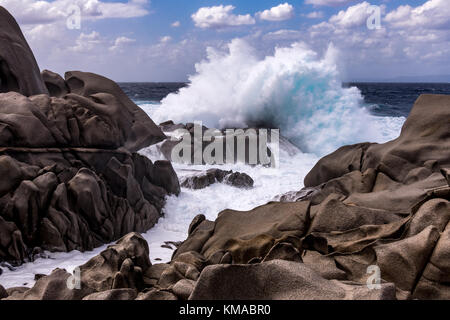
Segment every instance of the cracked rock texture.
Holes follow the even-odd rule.
[[[65,79],[54,73],[45,70],[41,75],[33,55],[14,19],[4,8],[0,7],[0,174],[0,259],[16,265],[34,259],[43,249],[53,251],[90,250],[105,243],[109,243],[133,231],[146,232],[158,221],[167,195],[180,193],[177,175],[168,161],[153,162],[135,152],[145,147],[160,142],[166,138],[163,133],[144,112],[125,95],[115,82],[98,75],[76,71],[66,72]]]

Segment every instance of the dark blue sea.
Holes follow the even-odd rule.
[[[450,95],[450,83],[344,83],[343,87],[356,86],[361,91],[366,105],[372,114],[379,116],[404,117],[408,116],[415,101],[421,94],[445,94]],[[134,101],[138,103],[158,103],[169,94],[176,92],[181,88],[187,86],[187,83],[121,83],[119,84],[126,94]]]

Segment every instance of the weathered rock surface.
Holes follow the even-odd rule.
[[[0,285],[0,299],[4,299],[4,298],[8,297],[8,294],[6,290],[3,286]]]
[[[18,92],[26,96],[47,93],[47,89],[41,77],[39,68],[32,52],[26,41],[20,28],[15,20],[6,9],[0,6],[0,93],[12,91]]]
[[[43,249],[53,251],[90,250],[105,243],[109,243],[133,231],[144,232],[151,228],[159,219],[167,195],[180,193],[180,188],[177,176],[169,162],[163,161],[153,162],[135,152],[143,148],[167,138],[147,115],[126,96],[115,82],[98,75],[75,71],[66,73],[66,79],[47,70],[40,74],[32,53],[13,17],[0,6],[0,174],[2,178],[0,182],[0,260],[18,264],[30,260]]]
[[[278,260],[258,264],[236,265],[216,265],[205,268],[200,277],[189,299],[196,300],[391,300],[395,299],[395,286],[391,283],[382,285],[380,290],[371,290],[364,285],[325,279],[302,263]]]
[[[160,129],[167,135],[167,139],[155,146],[158,152],[163,155],[165,159],[172,162],[216,165],[220,165],[228,163],[245,163],[251,165],[278,166],[275,148],[273,154],[270,144],[278,142],[286,150],[294,154],[300,150],[285,138],[279,136],[279,132],[260,128],[256,128],[236,129],[232,128],[219,130],[209,128],[192,123],[182,124],[175,124],[172,120],[159,124]]]
[[[244,173],[230,171],[226,171],[218,169],[209,169],[209,170],[196,174],[191,175],[180,179],[180,185],[183,187],[196,190],[205,188],[215,183],[224,183],[235,187],[240,188],[248,189],[253,187],[254,183],[253,179],[251,177]]]
[[[393,289],[398,299],[448,299],[450,294],[449,277],[450,273],[449,254],[450,185],[448,180],[450,164],[450,96],[423,95],[417,101],[398,139],[384,144],[361,144],[343,147],[320,161],[305,179],[305,189],[277,197],[281,202],[273,202],[248,212],[227,210],[219,214],[215,222],[206,220],[204,216],[196,216],[189,229],[189,236],[174,254],[173,259],[186,252],[197,252],[204,256],[211,267],[203,269],[190,299],[214,298],[221,299],[274,299],[345,298],[393,299]],[[292,284],[307,271],[295,271],[284,279],[283,274],[289,274],[295,263],[310,268],[323,278],[312,283],[322,283],[325,291],[314,291],[310,282]],[[381,289],[367,294],[366,284],[373,274],[373,266],[380,269]],[[232,266],[218,264],[227,253],[231,258],[226,261]],[[282,259],[281,266],[269,264]],[[285,261],[292,261],[288,269]],[[357,288],[358,294],[350,293]],[[344,285],[347,291],[341,291]],[[313,290],[298,289],[303,287]]]
[[[130,233],[79,268],[79,277],[57,268],[49,276],[40,276],[33,288],[19,287],[6,290],[0,286],[0,296],[9,300],[108,299],[114,300],[265,299],[450,299],[450,96],[423,95],[417,101],[398,139],[384,144],[366,143],[343,147],[320,161],[305,179],[305,189],[280,196],[278,200],[245,212],[232,210],[221,211],[216,221],[208,221],[202,214],[195,217],[188,229],[188,238],[175,250],[171,263],[150,265],[148,244],[139,234]],[[0,56],[0,62],[8,60],[8,67],[1,69],[2,91],[9,91],[0,95],[0,174],[5,178],[0,181],[0,259],[18,262],[31,258],[43,249],[59,251],[90,249],[102,243],[112,241],[132,231],[145,231],[157,221],[166,195],[179,193],[180,186],[170,162],[153,162],[133,152],[142,147],[162,140],[165,136],[141,112],[110,80],[96,75],[77,72],[68,73],[65,80],[47,72],[43,74],[52,96],[25,92],[39,87],[38,77],[23,78],[25,85],[12,81],[20,72],[11,77],[11,59]],[[17,36],[18,28],[10,16],[0,11],[7,20],[0,20]],[[161,125],[167,133],[176,129],[177,125],[168,122]],[[194,124],[180,125],[191,134]],[[167,149],[170,153],[174,146],[167,141]]]
[[[150,267],[149,252],[147,243],[138,233],[130,233],[118,241],[116,244],[109,247],[99,255],[93,258],[83,265],[79,267],[79,279],[75,278],[76,273],[72,275],[61,269],[54,270],[50,275],[40,278],[31,289],[26,289],[9,294],[8,300],[79,300],[83,299],[90,300],[132,300],[136,298],[138,291],[144,289],[144,284],[143,275]]]
[[[131,101],[115,82],[97,74],[75,71],[71,71],[65,73],[65,80],[70,92],[69,96],[80,102],[85,102],[84,98],[80,100],[79,96],[90,98],[93,102],[87,102],[88,108],[92,110],[100,116],[104,116],[112,121],[112,127],[118,127],[125,139],[122,145],[132,152],[136,152],[141,149],[150,145],[163,141],[166,137],[160,129],[149,117],[144,111]]]

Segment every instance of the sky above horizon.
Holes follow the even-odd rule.
[[[386,80],[402,76],[413,77],[435,75],[450,75],[450,0],[288,0],[257,0],[218,0],[47,0],[0,0],[0,5],[6,8],[16,18],[32,48],[41,69],[48,69],[62,74],[66,71],[77,70],[99,73],[117,81],[186,81],[189,75],[195,73],[195,64],[205,58],[208,47],[226,51],[228,42],[236,38],[246,40],[262,56],[271,55],[276,47],[289,46],[296,42],[302,42],[321,56],[331,43],[339,52],[338,66],[344,81]],[[369,28],[376,20],[375,5],[380,9],[380,28]],[[77,29],[76,9],[80,9],[80,23]]]

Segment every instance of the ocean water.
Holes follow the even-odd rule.
[[[280,128],[282,134],[298,147],[287,150],[280,148],[280,164],[278,168],[253,167],[242,164],[224,165],[221,169],[245,172],[255,180],[255,187],[249,191],[222,184],[215,184],[203,190],[191,190],[183,188],[180,196],[168,197],[163,216],[154,228],[143,235],[149,244],[151,262],[157,263],[170,261],[173,250],[160,247],[166,241],[183,241],[186,237],[189,224],[196,215],[203,214],[210,220],[214,220],[219,212],[226,209],[248,210],[271,201],[278,195],[303,188],[303,178],[321,157],[343,145],[367,141],[382,143],[396,138],[417,97],[424,93],[450,94],[450,84],[341,83],[336,66],[335,55],[332,47],[322,58],[301,44],[276,49],[273,56],[259,58],[245,42],[233,41],[226,52],[208,51],[208,59],[196,65],[197,73],[189,78],[189,83],[120,83],[122,89],[158,123],[169,119],[178,122],[202,121],[206,126],[218,128],[255,125]],[[23,286],[33,286],[35,273],[49,274],[54,268],[64,268],[70,272],[77,266],[82,264],[105,249],[106,245],[91,252],[47,253],[49,257],[25,264],[13,270],[4,267],[0,282],[4,287]],[[179,177],[191,174],[195,170],[204,170],[215,166],[194,166],[173,164]],[[154,161],[162,158],[155,145],[139,151]]]

